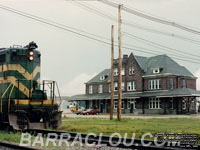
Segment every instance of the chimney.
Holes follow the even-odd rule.
[[[123,59],[128,59],[128,55],[123,55]]]

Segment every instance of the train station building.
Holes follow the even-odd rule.
[[[122,68],[121,72],[122,76],[122,113],[127,114],[190,114],[198,112],[198,97],[200,97],[200,91],[196,91],[196,77],[188,70],[183,66],[181,66],[173,60],[167,55],[160,55],[152,57],[148,57],[136,56],[132,53],[129,55],[123,55],[122,64]],[[86,87],[85,94],[81,94],[70,97],[70,101],[76,101],[81,106],[88,108],[94,108],[98,109],[103,113],[110,113],[110,85],[111,73],[110,69],[105,69],[86,83],[85,84]],[[117,106],[118,98],[117,94],[118,86],[118,59],[114,59],[114,112],[118,111],[117,110]]]

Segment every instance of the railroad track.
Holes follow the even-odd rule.
[[[29,147],[25,146],[21,146],[18,144],[17,143],[5,142],[0,141],[0,149],[5,149],[3,148],[7,149],[10,148],[8,149],[19,150],[40,150],[37,148]]]
[[[143,149],[147,150],[152,149],[157,149],[172,150],[179,149],[183,150],[194,149],[200,149],[200,145],[198,145],[195,147],[185,147],[174,145],[172,147],[172,142],[169,146],[167,142],[164,145],[160,146],[156,145],[156,144],[154,141],[150,140],[146,140],[140,141],[142,140],[134,139],[133,145],[128,143],[131,143],[132,139],[126,138],[127,139],[121,138],[122,139],[116,137],[102,136],[92,136],[92,135],[88,137],[88,134],[83,134],[70,132],[66,132],[49,130],[28,130],[27,132],[31,134],[36,136],[38,133],[42,133],[42,135],[46,137],[50,134],[49,138],[54,138],[54,135],[52,134],[56,134],[58,136],[57,139],[63,138],[61,139],[67,139],[67,141],[72,141],[77,140],[77,136],[79,138],[78,141],[84,143],[93,143],[103,145],[120,148],[131,149]],[[141,142],[144,142],[145,144],[150,143],[152,144],[143,146],[145,145]],[[158,144],[162,144],[161,142],[157,142]],[[62,135],[67,135],[67,137],[66,137]],[[123,142],[126,141],[126,143]],[[126,144],[127,142],[128,144]],[[114,143],[114,146],[113,145]]]

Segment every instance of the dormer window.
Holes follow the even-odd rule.
[[[160,73],[160,68],[153,68],[153,74],[157,74]]]
[[[104,76],[100,76],[100,80],[102,81],[107,79],[106,78],[109,76],[107,75],[102,75]]]
[[[134,75],[135,71],[134,72],[134,67],[132,66],[133,67],[129,67],[129,75]]]

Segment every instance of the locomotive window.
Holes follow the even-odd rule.
[[[4,54],[2,55],[0,55],[0,63],[6,62],[5,61],[6,55]]]
[[[26,61],[27,60],[27,56],[25,55],[12,55],[12,60],[17,61]]]

